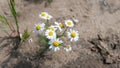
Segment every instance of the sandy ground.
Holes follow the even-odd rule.
[[[34,24],[42,20],[38,17],[39,13],[43,11],[49,12],[54,18],[51,22],[58,21],[62,21],[66,19],[75,18],[79,20],[77,24],[74,29],[78,30],[80,35],[79,41],[75,43],[77,44],[72,43],[73,51],[69,53],[67,53],[64,51],[59,51],[55,53],[47,52],[45,57],[38,59],[31,59],[31,56],[34,56],[35,51],[40,47],[34,42],[30,45],[29,43],[25,42],[18,51],[19,52],[13,52],[13,56],[9,51],[10,47],[11,49],[11,45],[6,46],[0,45],[1,46],[0,51],[0,64],[1,68],[120,68],[120,55],[119,51],[120,47],[120,36],[119,38],[120,32],[120,0],[53,0],[53,1],[49,6],[45,7],[45,2],[39,3],[38,1],[37,3],[32,0],[16,0],[16,8],[19,15],[18,18],[19,18],[20,32],[23,33],[23,31],[27,28],[31,31],[33,30]],[[7,4],[7,0],[0,0],[0,14],[4,15],[9,19],[12,24],[13,20],[11,14],[10,16],[9,8]],[[115,44],[116,47],[113,51],[111,44]],[[5,35],[3,31],[2,30],[0,35],[1,37]],[[98,47],[96,47],[100,45],[102,46],[106,49],[105,50]],[[112,54],[112,59],[105,58],[107,57]],[[33,40],[37,38],[32,34]],[[111,53],[106,55],[106,51],[108,51]],[[100,35],[100,38],[99,37],[98,35]],[[1,22],[0,25],[2,25]],[[102,40],[100,40],[101,37]]]

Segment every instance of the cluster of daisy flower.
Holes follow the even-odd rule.
[[[79,37],[78,31],[72,29],[73,26],[74,28],[75,22],[72,20],[65,20],[64,23],[55,22],[53,25],[47,25],[50,24],[49,19],[50,21],[53,17],[49,14],[46,12],[41,12],[39,15],[39,17],[45,20],[47,22],[42,23],[44,22],[42,22],[35,24],[34,31],[36,34],[41,34],[45,35],[45,36],[49,41],[48,40],[49,48],[50,49],[54,51],[56,51],[60,50],[60,46],[63,46],[64,48],[67,52],[72,50],[72,49],[71,45],[67,45],[63,44],[62,37],[65,37],[67,34],[68,40],[69,38],[71,42],[76,41],[78,41]]]

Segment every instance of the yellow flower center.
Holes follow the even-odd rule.
[[[46,14],[44,13],[42,13],[41,16],[46,16]]]
[[[56,29],[54,27],[50,27],[47,29],[54,31]]]
[[[53,36],[53,32],[51,30],[49,33],[49,36]]]
[[[71,35],[71,37],[75,38],[76,37],[76,33],[74,32],[72,32]]]
[[[69,21],[66,23],[70,26],[72,23],[73,22]]]
[[[41,28],[40,24],[39,26],[38,24],[36,27],[36,30],[40,30]]]
[[[63,24],[61,23],[59,23],[59,27],[63,28]]]
[[[47,18],[48,19],[51,17],[48,15]]]
[[[59,41],[54,41],[53,44],[55,47],[59,46],[60,45]]]
[[[67,45],[66,48],[69,49],[70,47],[70,45]]]

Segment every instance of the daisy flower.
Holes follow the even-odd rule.
[[[60,31],[61,33],[62,29],[63,27],[64,29],[64,25],[61,23],[55,22],[56,26]]]
[[[46,12],[41,12],[39,15],[39,17],[43,19],[47,19],[47,16],[50,15]]]
[[[56,30],[55,26],[51,25],[52,26],[48,27],[48,31],[49,30],[55,31]]]
[[[59,47],[61,43],[63,43],[63,41],[59,39],[52,39],[54,40],[50,40],[49,42],[50,46],[49,49],[51,49],[56,52],[57,51],[61,49]]]
[[[72,50],[71,46],[70,45],[66,45],[64,49],[65,49],[66,52],[68,52]]]
[[[47,20],[49,20],[53,18],[52,16],[48,14],[46,17]]]
[[[33,32],[37,33],[37,34],[43,31],[45,26],[45,24],[43,23],[37,23],[39,24],[35,24],[34,31]]]
[[[45,35],[48,39],[52,39],[56,38],[56,34],[55,31],[51,30],[46,30]]]
[[[73,27],[74,25],[73,21],[71,20],[65,20],[65,25],[68,27]]]
[[[70,32],[66,33],[68,34],[68,38],[70,38],[70,41],[76,41],[80,38],[79,37],[78,31],[77,31],[70,29]]]

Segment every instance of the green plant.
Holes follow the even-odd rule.
[[[25,30],[22,36],[21,35],[19,29],[20,31],[18,23],[17,13],[15,8],[15,4],[16,5],[14,0],[8,0],[8,4],[10,9],[10,11],[15,23],[14,24],[16,26],[12,26],[14,25],[8,21],[6,17],[1,15],[0,16],[0,20],[4,25],[5,23],[5,27],[3,28],[7,28],[10,29],[11,32],[7,35],[10,35],[8,37],[14,40],[14,46],[15,44],[17,48],[20,44],[21,43],[23,43],[30,35],[30,34],[27,29]],[[0,26],[2,29],[3,27]]]
[[[53,2],[53,0],[47,0],[48,4],[49,3]]]
[[[43,19],[44,20],[44,24],[43,22],[38,22],[40,23],[35,24],[34,31],[38,36],[39,39],[38,40],[39,44],[42,45],[38,52],[39,54],[40,55],[41,55],[49,49],[51,49],[51,50],[56,52],[56,51],[60,50],[60,46],[61,46],[68,52],[72,50],[71,46],[66,44],[62,41],[62,38],[68,37],[66,38],[70,39],[70,42],[77,41],[78,41],[79,37],[79,35],[78,31],[76,31],[72,29],[74,26],[76,22],[72,20],[65,20],[65,23],[61,23],[55,22],[54,25],[51,25],[50,21],[53,17],[49,14],[46,12],[41,12],[43,13],[39,14],[39,17]]]
[[[42,35],[38,35],[38,42],[40,45],[44,45],[38,50],[38,54],[40,55],[44,54],[44,52],[48,50],[49,46],[48,41],[49,41],[46,37]]]
[[[19,27],[17,18],[17,14],[15,8],[15,4],[14,0],[9,0],[8,3],[11,13],[15,21],[16,29],[15,28],[7,19],[5,16],[0,15],[0,21],[4,24],[5,24],[7,29],[8,27],[11,31],[11,33],[9,35],[11,36],[12,33],[17,32],[17,36],[21,37],[20,36]]]
[[[22,36],[21,34],[21,43],[25,42],[27,38],[28,39],[30,35],[30,32],[28,32],[28,29],[26,29],[23,34]]]
[[[13,31],[14,29],[17,33],[18,36],[20,36],[19,27],[18,23],[17,14],[15,8],[15,1],[13,0],[11,0],[8,2],[11,13],[15,21],[16,29],[16,31],[13,27]]]

